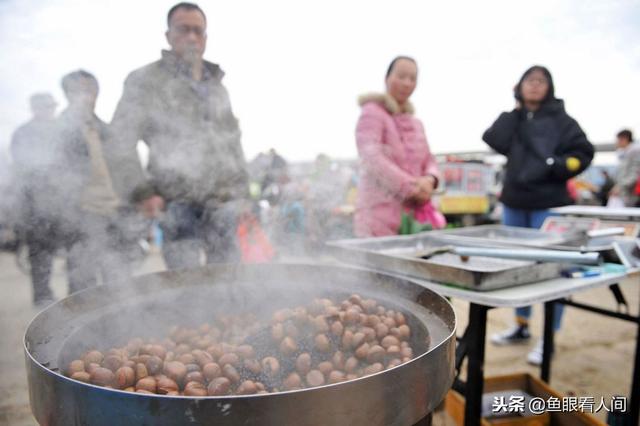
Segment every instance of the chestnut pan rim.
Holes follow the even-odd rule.
[[[29,360],[46,374],[55,376],[71,385],[77,385],[86,386],[96,391],[111,392],[128,396],[134,396],[144,398],[155,398],[177,400],[225,400],[248,399],[297,394],[359,383],[386,374],[390,374],[404,368],[411,368],[412,364],[420,362],[424,358],[446,345],[455,337],[457,321],[457,316],[449,301],[432,290],[422,287],[410,278],[398,277],[361,267],[324,265],[301,263],[290,264],[280,263],[274,265],[285,267],[310,267],[314,268],[327,267],[337,270],[343,270],[351,272],[358,272],[369,273],[394,279],[420,287],[420,289],[438,296],[449,310],[453,320],[453,325],[450,332],[427,350],[409,361],[402,364],[376,373],[350,380],[318,386],[293,390],[286,390],[264,394],[211,396],[192,396],[151,394],[132,392],[95,385],[70,378],[60,372],[49,369],[34,357],[27,347],[27,337],[32,326],[48,311],[63,303],[67,299],[77,295],[95,290],[95,287],[84,289],[55,302],[36,314],[26,328],[23,338],[23,349]],[[169,272],[174,273],[182,272],[178,271],[164,271],[159,273]]]

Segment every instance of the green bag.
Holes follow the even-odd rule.
[[[401,223],[398,232],[399,235],[406,235],[415,234],[421,232],[428,231],[432,230],[432,225],[429,223],[421,223],[416,220],[413,215],[403,212],[401,218]]]

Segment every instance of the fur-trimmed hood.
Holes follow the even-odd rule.
[[[366,93],[368,94],[361,95],[358,99],[358,104],[361,106],[369,102],[376,102],[384,106],[387,111],[391,114],[397,114],[402,113],[413,114],[414,110],[413,106],[408,100],[403,106],[399,105],[397,101],[390,95],[386,93]]]

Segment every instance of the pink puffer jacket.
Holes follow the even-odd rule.
[[[354,223],[355,235],[361,237],[395,235],[398,231],[401,221],[401,212],[411,210],[403,205],[404,201],[412,191],[418,177],[433,175],[439,182],[440,178],[435,158],[430,151],[422,123],[412,115],[413,107],[407,103],[402,110],[392,97],[386,94],[365,95],[358,100],[363,109],[356,128],[356,138],[360,161],[360,178]],[[424,211],[435,211],[430,202],[414,213],[419,217],[424,217]],[[437,228],[443,224],[435,224]]]

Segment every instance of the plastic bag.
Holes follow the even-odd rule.
[[[445,227],[447,223],[445,218],[443,214],[436,209],[432,202],[428,202],[419,208],[415,209],[414,216],[417,221],[421,223],[426,223],[430,224],[433,229],[441,229]]]
[[[423,224],[416,220],[412,213],[403,212],[401,218],[401,223],[398,232],[399,235],[409,235],[431,230],[433,229],[431,224],[427,223]]]
[[[236,233],[240,250],[242,261],[246,263],[263,263],[271,261],[275,256],[275,251],[267,236],[262,229],[257,219],[253,216],[245,216],[239,220]]]
[[[413,210],[403,212],[401,218],[401,222],[398,234],[401,235],[408,235],[431,230],[434,229],[443,229],[446,225],[446,220],[443,214],[436,210],[436,209],[431,202],[425,204],[421,207]]]

